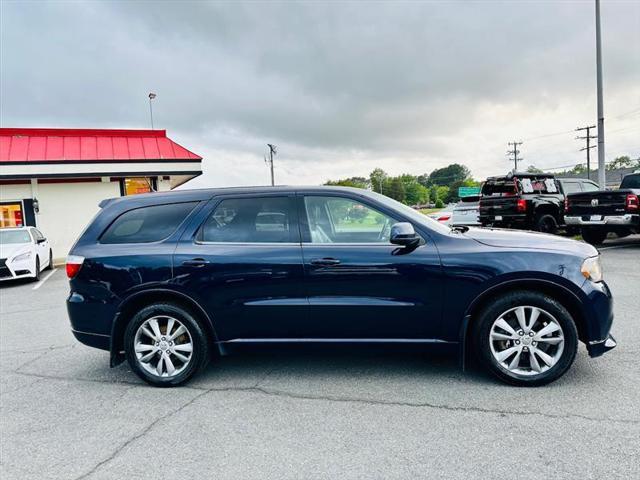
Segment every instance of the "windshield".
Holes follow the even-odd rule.
[[[630,188],[631,189],[640,189],[640,174],[636,175],[627,175],[623,180],[620,187],[622,189]]]
[[[447,226],[425,215],[402,203],[378,193],[367,191],[363,191],[364,194],[373,198],[384,205],[390,208],[398,211],[410,219],[426,226],[426,227],[444,234],[449,233],[451,229]]]
[[[31,242],[31,238],[27,230],[0,230],[0,245],[11,244],[18,244],[29,243]]]

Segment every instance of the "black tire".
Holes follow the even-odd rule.
[[[33,278],[32,276],[32,281],[37,282],[40,280],[41,273],[40,270],[40,264],[39,257],[36,257],[35,270],[35,274]]]
[[[539,232],[552,234],[556,234],[558,229],[558,223],[556,218],[552,214],[548,213],[537,214],[535,221],[535,229]]]
[[[584,228],[581,230],[581,234],[584,241],[592,245],[599,245],[603,243],[606,238],[608,233],[606,230],[594,228]]]
[[[541,386],[557,380],[569,369],[575,358],[578,348],[578,335],[575,323],[567,310],[556,300],[544,294],[533,291],[516,291],[501,296],[484,307],[475,320],[472,326],[472,336],[471,341],[478,359],[483,366],[499,379],[511,385],[530,387]],[[512,372],[501,366],[495,358],[491,350],[490,339],[491,328],[493,324],[502,314],[510,309],[519,306],[529,306],[541,308],[553,316],[563,330],[564,340],[564,347],[560,356],[555,364],[547,370],[535,375],[523,375]]]
[[[52,251],[50,248],[49,255],[49,261],[48,265],[45,270],[52,270],[53,268]]]
[[[169,303],[156,303],[143,308],[131,319],[126,328],[124,338],[124,345],[126,357],[133,371],[142,379],[151,385],[158,387],[173,387],[181,385],[189,380],[207,365],[209,358],[209,346],[208,337],[203,327],[195,316],[183,307]],[[184,370],[173,377],[161,377],[150,373],[141,366],[135,354],[135,336],[138,329],[144,322],[153,317],[162,315],[170,316],[181,322],[187,329],[193,345],[192,357]]]

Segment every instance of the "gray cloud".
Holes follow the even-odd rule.
[[[317,182],[344,174],[365,174],[377,164],[392,171],[428,171],[450,161],[465,161],[479,177],[507,169],[504,153],[506,140],[571,129],[594,119],[594,27],[592,2],[284,2],[2,2],[0,117],[1,125],[148,127],[147,91],[158,92],[155,108],[156,127],[167,128],[172,136],[207,157],[207,177],[200,182],[222,183],[266,181],[261,157],[266,140],[281,144],[280,177],[290,182]],[[618,114],[640,107],[640,4],[631,0],[603,3],[607,110]],[[527,142],[523,147],[529,162],[544,166],[570,164],[582,160],[572,136]],[[623,131],[611,137],[610,148],[640,155],[640,141]],[[640,134],[640,114],[610,120],[613,128],[637,127]]]

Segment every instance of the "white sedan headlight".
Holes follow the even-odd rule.
[[[581,269],[582,274],[588,279],[594,282],[599,282],[603,280],[603,272],[600,257],[596,256],[597,257],[590,257],[584,260]]]
[[[31,258],[31,252],[25,252],[27,253],[23,253],[13,258],[12,262],[18,262],[28,260]]]

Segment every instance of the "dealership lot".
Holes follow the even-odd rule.
[[[640,371],[637,367],[639,337],[640,236],[607,242],[602,249],[605,277],[614,292],[616,316],[613,332],[620,346],[600,359],[589,359],[583,345],[572,369],[556,383],[539,389],[510,388],[475,370],[461,373],[455,358],[424,355],[418,352],[330,351],[263,352],[222,358],[186,387],[167,390],[154,389],[140,382],[125,364],[109,370],[108,354],[76,343],[69,330],[64,303],[68,288],[64,272],[59,269],[39,283],[17,283],[0,286],[1,433],[1,478],[6,479],[53,478],[330,478],[382,478],[512,476],[523,478],[629,478],[640,475]]]

